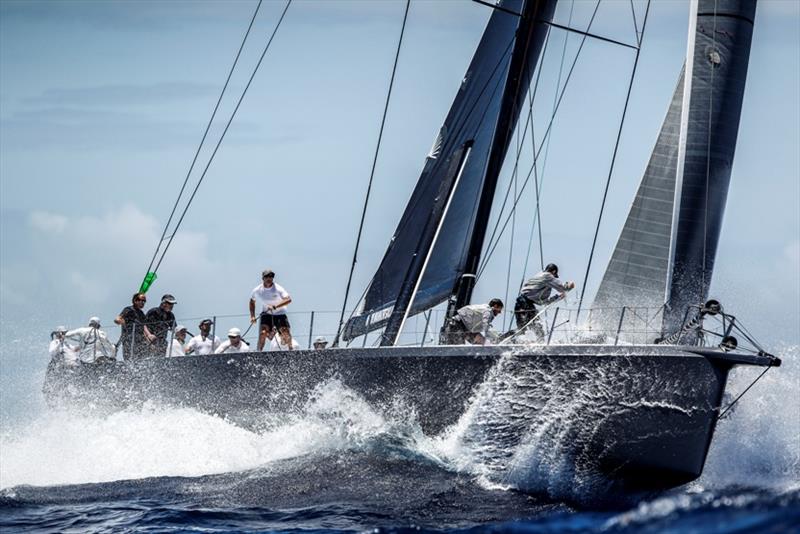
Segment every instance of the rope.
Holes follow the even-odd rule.
[[[147,269],[146,274],[150,271],[161,247],[178,205],[183,194],[198,157],[220,105],[242,52],[243,48],[251,30],[263,0],[259,0],[244,36],[238,50],[234,61],[230,69],[225,82],[206,127],[204,133],[195,153],[182,185],[178,196],[172,208],[171,212]]]
[[[154,273],[158,270],[192,202],[217,152],[220,147],[231,124],[236,115],[245,96],[252,83],[265,56],[270,47],[277,32],[293,0],[288,0],[275,27],[272,32],[247,83],[244,88],[229,119],[226,124],[220,137],[185,207],[184,208],[172,234],[169,239],[154,269]]]
[[[772,367],[766,367],[758,377],[743,391],[721,412],[717,418],[717,422],[718,421],[722,420],[730,411],[737,402],[759,381]]]
[[[407,0],[405,8],[403,20],[397,46],[388,90],[386,98],[379,132],[363,206],[352,261],[345,292],[337,333],[332,346],[334,347],[338,345],[339,336],[343,323],[355,268],[357,261],[357,256],[363,231],[364,224],[374,178],[375,171],[381,144],[389,106],[405,29],[411,0]]]
[[[515,209],[530,179],[545,141],[547,140],[551,131],[557,111],[562,101],[578,59],[588,36],[584,35],[575,57],[566,78],[565,84],[559,96],[542,140],[534,156],[534,160],[526,178],[521,187],[519,196],[515,200],[512,206],[512,210]],[[511,217],[508,216],[495,242],[487,247],[489,250],[476,276],[476,280],[480,277],[499,242]],[[587,27],[587,33],[591,28],[601,2],[598,0],[591,18]]]
[[[591,267],[604,211],[618,151],[631,94],[641,50],[641,41],[639,41],[639,45],[636,49],[635,57],[622,114],[605,187],[591,248],[584,277],[576,314],[576,322],[580,314],[589,274]],[[650,5],[650,0],[648,0],[642,24],[642,37],[643,39],[646,26]]]

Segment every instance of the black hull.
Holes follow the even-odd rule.
[[[68,368],[53,365],[47,372],[44,391],[49,405],[114,411],[146,402],[185,406],[226,417],[245,426],[258,429],[267,414],[301,413],[317,386],[336,379],[380,411],[390,412],[401,406],[414,412],[421,428],[429,436],[447,431],[466,446],[470,446],[496,478],[524,489],[542,472],[566,466],[583,481],[602,480],[623,491],[661,490],[689,482],[701,474],[712,437],[729,370],[735,363],[769,365],[768,358],[659,346],[586,346],[530,347],[408,347],[259,353],[155,359]]]

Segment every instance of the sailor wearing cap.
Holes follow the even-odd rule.
[[[173,338],[171,343],[169,346],[166,356],[169,357],[185,356],[184,344],[186,340],[187,328],[182,325],[178,325],[175,329]]]
[[[314,350],[321,350],[326,348],[328,343],[328,340],[323,336],[319,336],[313,340],[313,346]]]
[[[203,319],[198,325],[200,333],[189,340],[185,347],[185,354],[203,355],[212,354],[221,343],[219,338],[211,333],[213,322],[211,319]]]
[[[541,310],[536,308],[546,306],[560,299],[566,297],[566,293],[576,287],[573,281],[562,283],[558,278],[558,266],[550,262],[542,271],[526,281],[523,285],[515,304],[514,313],[518,329],[526,329],[531,326],[539,340],[544,339],[544,330],[538,316]],[[556,296],[550,296],[553,289],[557,292]]]
[[[221,343],[219,347],[215,350],[214,354],[238,353],[249,352],[249,346],[242,338],[240,329],[236,328],[231,328],[228,332],[228,340]]]
[[[271,269],[265,269],[262,273],[262,283],[255,287],[251,293],[249,304],[250,320],[251,324],[256,323],[256,301],[262,301],[262,310],[260,316],[260,330],[258,344],[258,351],[263,350],[266,339],[273,340],[276,330],[285,331],[287,336],[291,336],[289,323],[286,313],[286,307],[292,302],[291,295],[281,286],[274,282],[275,274]]]
[[[63,326],[58,326],[51,334],[51,341],[49,345],[49,352],[52,362],[58,364],[62,363],[68,365],[74,365],[78,363],[78,354],[76,350],[65,341],[65,334],[69,331]]]
[[[168,343],[168,336],[169,330],[175,328],[176,324],[175,317],[172,311],[177,302],[174,296],[170,294],[163,295],[159,306],[149,309],[145,317],[145,321],[147,328],[146,333],[149,333],[148,340],[151,344],[150,349],[150,357],[162,357],[167,353]]]

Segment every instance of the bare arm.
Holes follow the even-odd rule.
[[[252,297],[249,301],[249,306],[250,320],[252,324],[256,321],[255,310],[255,306],[256,302]]]
[[[287,297],[277,304],[269,307],[273,310],[275,310],[279,308],[287,305],[291,303],[292,301],[291,297]]]
[[[122,315],[118,315],[114,320],[114,323],[118,325],[124,325],[125,323],[125,321]]]

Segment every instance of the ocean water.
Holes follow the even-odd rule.
[[[493,464],[521,452],[484,447],[478,450],[461,438],[480,410],[471,408],[458,424],[437,436],[423,435],[410,412],[388,418],[334,379],[321,386],[301,414],[270,414],[268,426],[256,433],[218,417],[188,409],[149,405],[105,416],[82,416],[72,412],[43,410],[23,422],[5,424],[0,441],[0,529],[4,532],[180,532],[421,530],[547,532],[800,532],[800,350],[787,346],[779,352],[785,366],[770,371],[739,403],[730,416],[719,424],[703,476],[691,484],[655,496],[609,500],[602,487],[578,479],[555,461],[540,463],[534,478],[494,477]],[[740,392],[758,375],[756,369],[734,370],[727,391]],[[528,443],[525,454],[535,458],[556,458],[553,441]]]

